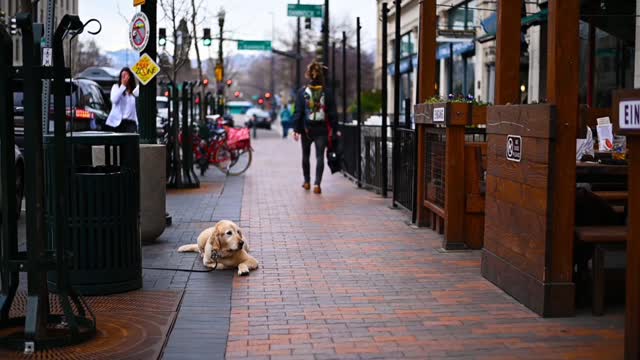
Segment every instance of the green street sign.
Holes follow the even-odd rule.
[[[295,17],[318,18],[323,18],[323,5],[299,4],[288,4],[288,17]]]
[[[272,46],[271,41],[260,41],[246,40],[242,40],[237,42],[237,49],[240,50],[245,50],[266,51],[270,51],[272,50]]]

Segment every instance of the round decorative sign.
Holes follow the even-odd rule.
[[[150,30],[150,26],[148,18],[144,13],[140,12],[135,14],[130,23],[129,30],[129,38],[132,48],[137,51],[142,51],[146,46],[149,40]]]

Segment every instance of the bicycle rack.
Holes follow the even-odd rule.
[[[96,332],[96,319],[87,303],[72,288],[69,281],[69,265],[74,255],[66,251],[66,221],[65,198],[61,196],[49,196],[56,211],[49,215],[54,219],[52,249],[47,249],[47,241],[45,220],[44,169],[41,117],[42,105],[41,88],[43,79],[53,79],[54,90],[55,158],[55,194],[63,194],[67,175],[64,166],[66,161],[65,146],[66,131],[65,82],[71,71],[65,67],[63,52],[63,41],[68,34],[81,32],[84,26],[77,16],[65,15],[55,32],[53,47],[53,68],[41,67],[40,42],[43,27],[39,24],[32,24],[31,14],[24,13],[16,15],[15,24],[22,31],[23,52],[23,67],[12,67],[12,39],[4,28],[0,26],[0,45],[4,50],[0,58],[0,134],[0,168],[3,178],[1,190],[2,196],[2,219],[0,276],[2,283],[0,294],[0,328],[5,336],[0,339],[0,344],[24,349],[25,354],[33,353],[36,349],[70,345],[90,339]],[[21,89],[24,93],[25,143],[25,187],[27,232],[26,251],[18,251],[15,185],[13,103],[13,92]],[[27,272],[27,296],[24,317],[10,317],[10,311],[16,297],[20,272]],[[58,299],[63,311],[62,315],[52,313],[47,282],[47,271],[56,272],[58,288]]]
[[[189,82],[184,82],[180,93],[174,83],[170,85],[171,122],[171,132],[170,141],[172,147],[170,153],[171,158],[170,167],[170,171],[167,184],[168,187],[181,189],[190,188],[199,188],[200,182],[193,169],[194,162],[193,155],[193,138],[191,128],[191,124],[193,120],[191,85]],[[182,143],[180,147],[178,143],[180,128],[180,110],[181,108],[182,121],[181,125],[182,131]]]

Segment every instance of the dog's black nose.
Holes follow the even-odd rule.
[[[242,249],[244,244],[244,241],[239,241],[239,243],[238,244],[240,249]]]

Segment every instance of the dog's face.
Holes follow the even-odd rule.
[[[213,242],[212,245],[214,251],[215,251],[223,257],[231,256],[235,252],[242,250],[245,244],[241,229],[234,223],[230,221],[223,220],[217,223],[214,229],[214,232],[209,240]]]

